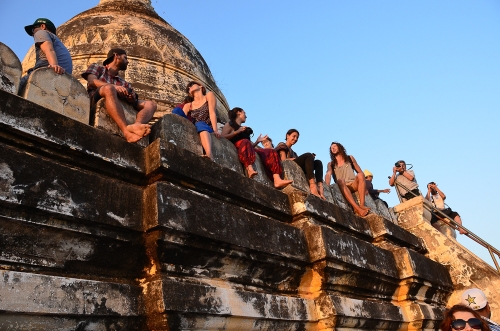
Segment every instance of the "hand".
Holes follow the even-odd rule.
[[[56,64],[57,65],[53,65],[49,64],[48,68],[53,68],[54,72],[56,72],[58,74],[63,74],[65,73],[65,69],[60,66]]]
[[[397,172],[399,168],[394,166],[393,169],[393,175],[397,173],[395,172]]]
[[[215,129],[213,133],[215,137],[219,139],[221,136],[221,134],[217,131]]]
[[[121,86],[116,86],[115,84],[115,89],[118,95],[123,98],[128,98],[129,94],[127,89],[125,87]]]
[[[390,193],[390,189],[383,189],[385,190],[381,190],[381,192],[386,193]]]
[[[263,141],[268,139],[268,135],[262,136],[262,134],[260,134],[256,140],[256,143],[259,143]]]

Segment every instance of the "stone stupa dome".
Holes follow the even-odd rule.
[[[155,117],[159,117],[168,112],[186,96],[184,89],[188,82],[192,80],[200,81],[210,90],[214,92],[218,101],[217,109],[220,120],[227,121],[228,102],[217,86],[208,66],[201,55],[190,41],[158,15],[153,8],[150,0],[100,0],[98,5],[77,15],[57,28],[57,35],[69,49],[73,60],[73,75],[86,86],[86,81],[81,78],[81,73],[85,71],[89,64],[96,62],[102,64],[110,48],[117,47],[126,49],[130,63],[127,70],[119,74],[130,82],[141,98],[155,100],[158,104],[158,111]],[[24,70],[33,66],[35,60],[34,47],[31,47],[23,62]]]

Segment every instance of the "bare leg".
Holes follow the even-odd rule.
[[[292,180],[285,180],[281,179],[280,175],[278,174],[273,174],[274,186],[276,188],[281,188],[286,186],[292,183],[294,181]]]
[[[369,208],[365,206],[365,198],[366,184],[364,176],[364,174],[359,173],[356,175],[357,187],[357,191],[359,195],[359,204],[360,208],[364,209],[369,210]]]
[[[250,166],[247,166],[246,171],[247,169],[247,174],[249,178],[252,178],[258,174],[259,173],[254,170],[252,165],[248,165]]]
[[[353,208],[355,213],[360,216],[364,217],[365,216],[369,213],[369,209],[364,209],[357,205],[348,186],[346,184],[344,180],[338,180],[337,183],[342,194],[347,201]]]
[[[462,225],[462,223],[461,219],[459,215],[457,215],[454,219],[455,222],[461,225]],[[462,234],[467,234],[468,232],[464,230],[460,229],[459,228],[459,233]]]
[[[211,137],[209,132],[207,131],[204,131],[200,132],[200,137],[203,149],[205,150],[205,154],[204,156],[211,159],[213,162],[213,157],[211,153]]]
[[[324,193],[323,182],[319,182],[317,183],[319,195],[323,200],[326,200],[326,196],[325,198]]]
[[[138,106],[139,112],[137,113],[135,123],[126,127],[133,132],[137,132],[136,130],[142,131],[146,124],[147,125],[146,129],[143,135],[144,136],[148,135],[151,131],[149,124],[147,124],[151,119],[156,111],[157,107],[156,103],[152,101],[146,101],[140,100]]]
[[[97,91],[105,100],[105,104],[107,112],[117,125],[122,132],[124,136],[128,142],[136,142],[142,138],[150,125],[142,124],[142,126],[137,126],[130,130],[126,121],[123,108],[119,100],[116,90],[114,86],[110,84],[103,86]]]
[[[321,198],[321,197],[318,191],[316,182],[314,178],[313,178],[309,180],[309,182],[310,190],[312,194]]]

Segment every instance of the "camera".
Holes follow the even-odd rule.
[[[395,164],[396,169],[397,168],[401,168],[402,167],[401,163],[397,162]]]

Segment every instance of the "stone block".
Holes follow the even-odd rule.
[[[22,67],[20,61],[16,55],[9,47],[4,44],[0,42],[0,90],[2,90],[14,94],[18,93],[19,86],[22,73]]]
[[[153,281],[144,285],[144,295],[146,299],[146,311],[152,318],[148,322],[149,329],[162,330],[204,330],[208,329],[237,330],[301,330],[306,325],[315,322],[316,313],[314,309],[314,301],[291,296],[250,291],[244,289],[222,286],[215,281],[189,281],[172,277],[163,277],[162,279]]]
[[[386,206],[382,200],[378,199],[376,199],[375,201],[374,199],[378,212],[378,214],[384,218],[396,224],[397,224],[397,219],[393,217],[390,212],[388,207]]]
[[[282,163],[284,174],[284,179],[293,180],[293,183],[287,187],[300,190],[305,192],[310,193],[309,185],[303,171],[298,164],[291,160],[282,161]]]
[[[323,225],[344,232],[348,232],[365,239],[371,238],[372,234],[367,222],[363,219],[341,208],[337,205],[321,199],[311,194],[308,194],[302,191],[297,190],[287,193],[292,207],[292,213],[294,216],[294,225],[300,227],[298,223],[303,222],[314,224]]]
[[[449,297],[453,291],[453,283],[446,267],[418,253],[406,248],[400,248],[393,251],[397,266],[401,282],[396,295],[398,301],[418,301],[442,306],[446,305]]]
[[[0,90],[0,124],[4,133],[9,136],[19,146],[28,146],[33,151],[39,151],[55,160],[82,166],[116,178],[120,178],[135,181],[146,170],[142,148],[133,144],[128,143],[119,137],[111,136],[106,132],[81,123],[10,93]]]
[[[36,209],[39,213],[50,213],[59,217],[74,219],[81,221],[94,222],[114,227],[141,230],[141,208],[142,190],[135,186],[54,162],[33,154],[17,151],[0,143],[0,201],[13,206]]]
[[[117,136],[124,138],[123,134],[116,123],[109,115],[106,109],[104,99],[100,99],[93,108],[90,112],[90,124],[96,128],[103,130]],[[133,124],[136,119],[137,111],[129,104],[120,100],[120,104],[122,105],[124,112],[125,117],[127,124]],[[148,136],[139,140],[136,144],[143,147],[148,145],[150,137]]]
[[[21,91],[21,96],[26,99],[80,122],[85,124],[89,124],[90,118],[90,101],[85,87],[77,80],[69,74],[64,74],[60,75],[55,73],[52,68],[40,68],[33,71],[30,76],[23,91]]]
[[[405,330],[401,327],[405,324],[403,312],[401,308],[390,303],[356,299],[337,295],[326,295],[316,299],[319,321],[317,330]]]
[[[192,122],[180,116],[173,114],[168,114],[163,116],[160,120],[153,125],[150,136],[150,143],[159,138],[191,152],[198,156],[203,154],[200,138],[195,127]]]
[[[234,144],[227,139],[223,138],[217,138],[211,133],[212,153],[215,163],[221,166],[232,170],[244,176],[245,176],[245,172],[242,165],[239,160],[236,147],[235,148]]]
[[[150,186],[146,191],[144,199],[145,203],[144,230],[149,231],[153,229],[164,229],[180,231],[186,234],[219,241],[228,244],[277,256],[283,256],[300,261],[307,261],[307,252],[305,240],[301,231],[287,224],[272,219],[263,215],[256,214],[234,205],[183,189],[170,184],[162,183],[157,183]]]
[[[415,331],[426,330],[424,331],[438,330],[444,315],[444,307],[438,307],[430,304],[419,302],[412,302],[405,301],[394,303],[400,307],[403,314],[405,322],[402,330]]]
[[[335,202],[332,191],[329,185],[325,185],[327,184],[323,182],[322,185],[323,185],[324,195],[327,201],[331,203],[335,204]]]
[[[332,197],[334,201],[334,203],[344,210],[345,210],[353,214],[352,208],[349,204],[345,199],[337,184],[333,184],[329,186],[332,193]]]
[[[305,230],[311,261],[316,261],[314,268],[317,273],[321,275],[323,281],[322,287],[327,293],[338,292],[349,295],[363,296],[369,298],[379,298],[391,300],[399,285],[399,277],[396,267],[396,262],[392,253],[359,239],[346,234],[339,234],[323,226],[311,226]]]
[[[398,249],[401,247],[408,247],[423,254],[427,252],[426,248],[422,240],[408,231],[405,230],[384,218],[379,216],[375,217],[370,217],[364,218],[369,225],[376,245],[385,249],[391,250]]]
[[[84,316],[92,317],[96,315],[114,317],[124,316],[129,317],[136,317],[140,314],[138,298],[140,293],[140,288],[125,284],[96,281],[64,277],[49,276],[23,272],[16,272],[4,270],[0,270],[0,310],[5,314],[11,314],[20,313],[28,315],[49,315],[61,317]]]
[[[156,181],[164,179],[187,187],[192,190],[225,201],[229,201],[249,210],[287,222],[291,221],[291,215],[288,197],[280,191],[218,165],[210,160],[201,157],[162,140],[158,140],[151,144],[145,149],[147,172],[155,174]]]

